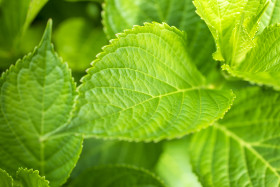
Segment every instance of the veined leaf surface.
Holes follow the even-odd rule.
[[[205,186],[230,186],[234,187],[247,186],[256,186],[263,187],[265,186],[278,187],[280,183],[280,151],[279,147],[280,127],[280,93],[270,90],[265,90],[258,87],[251,87],[238,92],[236,96],[236,100],[230,111],[225,115],[224,119],[219,121],[212,126],[194,135],[190,152],[193,165],[193,170],[198,174],[200,182]]]
[[[212,90],[205,87],[205,80],[185,52],[186,48],[185,35],[174,27],[170,27],[166,24],[148,23],[144,26],[137,26],[132,29],[118,35],[118,39],[112,41],[110,45],[104,48],[104,52],[99,55],[92,65],[94,66],[88,70],[88,74],[82,80],[82,84],[79,89],[79,94],[77,108],[74,119],[69,127],[70,131],[83,133],[87,136],[93,136],[103,138],[121,139],[139,141],[157,141],[162,139],[179,137],[206,127],[213,123],[216,120],[222,117],[229,108],[233,100],[234,95],[231,91],[219,90]]]
[[[66,181],[77,160],[81,150],[82,138],[74,136],[66,136],[55,139],[47,139],[45,135],[68,123],[73,109],[74,99],[76,95],[75,89],[75,85],[72,79],[70,71],[65,63],[62,62],[54,51],[51,41],[51,22],[49,22],[41,42],[34,52],[20,60],[6,72],[2,76],[0,80],[0,86],[1,90],[0,95],[1,106],[0,115],[0,168],[3,168],[13,176],[19,167],[33,168],[40,171],[41,175],[46,177],[50,182],[52,186],[57,186]]]
[[[280,1],[276,0],[270,0],[269,3],[269,4],[266,10],[262,16],[260,22],[260,26],[259,31],[260,33],[268,26],[272,25],[276,23],[280,23]]]
[[[244,58],[246,54],[254,45],[253,40],[256,33],[258,29],[259,21],[261,16],[268,4],[268,0],[228,0],[215,1],[201,0],[194,0],[194,3],[197,9],[197,12],[200,16],[207,24],[215,40],[217,50],[214,54],[214,59],[216,60],[223,61],[227,64],[234,66],[239,64]]]
[[[165,22],[171,26],[174,26],[181,30],[185,31],[187,34],[187,43],[188,47],[186,51],[203,74],[219,74],[218,70],[217,63],[213,61],[212,54],[215,49],[214,41],[207,26],[195,12],[195,8],[193,4],[192,0],[121,0],[106,0],[104,4],[103,22],[105,31],[109,38],[115,38],[115,34],[123,32],[126,29],[131,29],[135,25],[143,25],[144,22],[150,22],[154,21],[159,22]]]
[[[223,68],[229,71],[233,75],[258,84],[263,84],[271,86],[278,90],[280,89],[280,24],[276,24],[266,28],[255,40],[256,45],[247,55],[246,59],[236,68],[232,68],[228,65],[224,65]]]

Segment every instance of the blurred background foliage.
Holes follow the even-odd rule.
[[[15,63],[20,58],[33,51],[35,46],[38,45],[44,30],[46,22],[50,18],[52,18],[54,23],[53,30],[53,41],[55,48],[58,53],[68,64],[71,69],[76,82],[85,74],[85,70],[90,67],[90,63],[94,60],[96,54],[100,52],[102,46],[106,45],[108,41],[103,31],[101,21],[101,1],[99,0],[86,1],[78,0],[43,0],[39,1],[23,0],[0,0],[0,21],[1,25],[0,30],[0,66],[1,72],[5,71],[10,65]]]

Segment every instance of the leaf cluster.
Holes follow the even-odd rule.
[[[63,0],[0,0],[0,68],[2,72],[0,82],[0,186],[6,187],[90,186],[111,187],[150,186],[158,187],[209,186],[249,186],[276,187],[280,185],[280,129],[280,39],[280,0],[230,0],[226,1],[190,0]],[[16,60],[27,53],[24,57]]]

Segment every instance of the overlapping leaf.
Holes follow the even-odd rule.
[[[154,21],[161,22],[165,22],[168,24],[186,32],[187,34],[187,44],[188,46],[187,51],[195,64],[196,64],[201,72],[210,76],[219,76],[218,71],[217,63],[213,62],[212,55],[215,49],[214,41],[206,25],[195,12],[195,8],[191,0],[115,0],[106,0],[104,5],[103,24],[104,22],[105,31],[110,38],[114,38],[115,34],[123,32],[126,29],[131,29],[135,25],[143,25],[144,22],[150,22]]]
[[[135,167],[119,165],[120,166],[108,166],[98,167],[87,170],[82,174],[75,180],[68,185],[74,187],[78,186],[89,187],[93,186],[104,187],[110,186],[115,187],[141,187],[145,186],[154,187],[164,187],[165,185],[153,174],[143,169],[140,169]]]
[[[17,170],[17,175],[16,177],[17,183],[22,184],[19,186],[24,187],[49,187],[49,181],[45,180],[45,177],[41,177],[38,170],[27,169],[19,168],[18,172]]]
[[[201,17],[207,24],[215,40],[217,50],[214,54],[214,60],[224,61],[228,64],[232,66],[238,65],[244,59],[246,54],[254,45],[253,39],[258,29],[258,25],[260,18],[268,4],[268,0],[233,0],[225,1],[227,0],[217,1],[199,0],[195,0],[194,3],[197,9],[197,12]]]
[[[226,115],[223,120],[217,122],[213,126],[194,135],[192,142],[191,155],[194,171],[198,174],[200,182],[205,186],[231,186],[235,187],[246,186],[258,186],[262,187],[266,186],[277,187],[280,183],[280,150],[279,146],[280,138],[280,93],[270,90],[266,90],[256,87],[241,90],[237,94],[237,98],[231,110]]]
[[[229,65],[224,65],[223,68],[229,71],[233,75],[255,83],[268,85],[273,87],[278,90],[280,89],[280,25],[276,24],[268,27],[255,39],[256,46],[248,53],[245,61],[235,68],[231,68]]]
[[[0,169],[0,186],[7,187],[12,187],[13,185],[13,180],[11,176],[4,170]]]
[[[69,70],[66,64],[62,62],[54,51],[51,42],[51,22],[49,22],[41,42],[34,52],[20,60],[6,72],[2,76],[0,80],[1,93],[0,94],[1,107],[0,114],[0,168],[4,169],[13,176],[19,167],[33,168],[39,170],[41,175],[45,176],[50,181],[52,186],[56,186],[62,184],[69,175],[75,164],[81,149],[82,138],[73,136],[66,136],[55,139],[49,139],[45,135],[69,123],[76,93],[74,84]]]
[[[14,179],[5,171],[1,169],[0,170],[0,186],[3,187],[49,187],[49,182],[39,175],[39,171],[37,170],[27,169],[19,168]]]
[[[81,87],[79,89],[79,96],[75,117],[69,127],[70,131],[79,132],[89,136],[140,141],[157,141],[162,139],[179,137],[210,125],[214,121],[222,117],[229,108],[233,99],[233,95],[230,91],[218,90],[212,90],[205,87],[205,79],[196,68],[185,51],[186,47],[184,36],[181,32],[174,27],[170,27],[166,24],[161,24],[155,23],[151,24],[147,23],[145,26],[137,26],[118,36],[118,39],[112,41],[111,45],[104,48],[104,52],[99,55],[97,60],[93,63],[93,67],[89,69],[88,75],[83,78]]]
[[[269,3],[269,4],[266,10],[262,16],[260,21],[260,25],[259,32],[261,32],[268,26],[272,25],[276,23],[280,23],[280,1],[276,0],[270,0]]]

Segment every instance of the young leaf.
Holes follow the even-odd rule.
[[[211,127],[196,134],[192,140],[192,145],[190,150],[194,171],[198,174],[200,182],[205,186],[230,186],[234,187],[247,186],[279,186],[280,182],[280,167],[279,163],[280,157],[279,141],[280,133],[280,93],[270,90],[264,90],[258,87],[251,87],[238,92],[236,101],[230,111],[225,115],[224,119],[219,121]]]
[[[144,22],[150,22],[154,21],[159,22],[165,22],[168,24],[186,32],[187,34],[187,44],[188,46],[187,51],[194,62],[202,73],[207,75],[211,73],[218,74],[217,63],[213,62],[212,55],[215,49],[214,41],[206,25],[195,12],[195,8],[191,0],[116,0],[106,0],[103,7],[104,13],[102,14],[105,31],[109,38],[115,38],[115,34],[122,32],[126,29],[130,29],[135,25],[143,25]]]
[[[197,9],[197,12],[200,16],[207,24],[216,42],[216,46],[217,50],[214,54],[214,60],[224,61],[228,64],[232,66],[238,65],[244,58],[247,52],[254,46],[253,39],[258,29],[258,24],[261,16],[267,6],[268,2],[267,0],[228,0],[230,1],[223,0],[219,1],[199,0],[194,0],[194,3]]]
[[[233,69],[227,65],[224,65],[223,68],[229,71],[233,75],[258,84],[263,84],[271,86],[278,90],[280,89],[280,54],[279,56],[280,48],[280,24],[276,24],[268,27],[255,39],[256,47],[253,48],[248,54],[245,61],[243,62],[237,67]]]
[[[13,185],[13,180],[11,176],[4,170],[0,169],[0,186],[3,187],[12,187]]]
[[[66,64],[62,62],[54,51],[51,41],[51,29],[52,23],[49,21],[41,42],[34,52],[20,60],[6,72],[2,74],[0,81],[0,100],[1,104],[0,113],[0,167],[12,174],[16,172],[19,167],[33,168],[37,170],[50,181],[52,186],[57,186],[61,184],[66,180],[78,159],[81,150],[82,138],[74,136],[66,136],[55,139],[48,139],[45,135],[63,126],[68,124],[71,114],[76,94],[75,89],[75,85],[72,79],[71,74]]]
[[[31,169],[27,170],[29,169],[18,168],[20,169],[17,172],[17,182],[21,184],[20,186],[23,187],[49,187],[49,181],[45,180],[45,178],[40,176],[39,173],[39,171],[35,170],[35,171]]]
[[[162,143],[139,143],[119,141],[108,141],[92,139],[86,139],[83,145],[83,149],[78,162],[70,177],[76,177],[80,173],[86,169],[96,166],[107,164],[125,164],[132,165],[143,168],[152,170],[155,166],[162,151]]]
[[[268,26],[272,25],[276,23],[280,23],[280,16],[279,18],[280,10],[280,1],[276,0],[270,0],[269,4],[266,10],[261,18],[260,22],[260,26],[259,31],[260,33]]]
[[[164,187],[164,184],[153,174],[145,170],[130,166],[125,166],[119,165],[121,166],[109,166],[97,167],[87,170],[77,178],[77,179],[70,183],[69,187],[71,186],[75,187],[78,186],[89,187],[93,186],[104,187],[112,186],[117,187],[124,187],[128,186],[139,187],[147,186],[152,187]]]
[[[157,141],[168,138],[169,139],[182,136],[208,126],[218,119],[221,118],[231,105],[234,97],[232,91],[216,90],[212,90],[205,87],[205,79],[196,68],[185,51],[186,50],[185,35],[174,27],[170,27],[166,24],[150,23],[146,23],[145,26],[137,26],[118,35],[118,39],[112,41],[110,45],[104,48],[104,52],[98,55],[98,59],[93,62],[93,67],[88,70],[88,75],[83,78],[82,83],[79,89],[79,95],[76,113],[74,118],[70,126],[70,131],[82,133],[86,135],[104,138],[123,139],[137,141]]]

